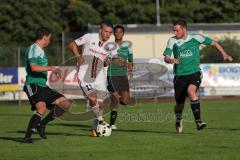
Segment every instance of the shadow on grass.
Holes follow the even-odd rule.
[[[240,131],[240,128],[205,128],[208,130],[216,130],[229,131]]]
[[[135,133],[150,133],[165,134],[171,134],[175,135],[177,134],[174,130],[173,132],[161,131],[156,131],[141,129],[118,129],[113,131],[114,132],[120,132]],[[90,131],[88,130],[92,127],[90,125],[78,124],[68,124],[63,123],[59,124],[50,124],[52,125],[59,126],[72,127],[76,127],[79,129],[77,130]],[[190,135],[194,133],[192,133],[180,133],[184,135]]]
[[[0,140],[11,141],[21,143],[21,140],[24,138],[20,137],[16,138],[17,137],[0,137]],[[41,138],[32,138],[33,141],[37,141],[42,139]]]
[[[71,127],[85,128],[89,128],[90,130],[91,126],[91,125],[77,124],[71,124],[63,123],[59,123],[57,124],[50,124],[48,125],[54,126],[58,126]]]
[[[158,134],[163,134],[174,135],[178,135],[179,134],[175,132],[176,131],[171,132],[165,131],[155,131],[151,130],[137,129],[131,130],[133,129],[119,129],[111,131],[114,132],[119,132],[134,133],[143,133]],[[179,135],[191,135],[194,133],[182,133],[180,134]],[[90,129],[82,129],[80,130],[84,130],[86,131]]]
[[[0,116],[4,116],[13,117],[28,117],[32,114],[27,114],[13,113],[0,113]]]
[[[47,137],[48,135],[57,136],[87,136],[87,137],[90,135],[82,134],[78,134],[80,133],[74,134],[76,133],[71,133],[57,132],[46,132]],[[25,134],[25,131],[17,131],[14,133],[18,133]],[[33,133],[34,135],[38,135],[38,133]]]
[[[166,131],[157,131],[151,130],[137,129],[131,130],[133,129],[116,129],[118,130],[114,130],[114,132],[125,132],[140,133],[150,133],[165,134],[169,134],[176,135],[179,134],[174,131],[170,132]],[[181,133],[182,136],[182,134],[185,135],[194,134],[192,133]]]

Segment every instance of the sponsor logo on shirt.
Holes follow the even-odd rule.
[[[89,51],[93,53],[99,54],[105,56],[106,54],[106,53],[92,49],[91,47],[89,50]]]
[[[185,50],[180,52],[180,57],[182,57],[183,58],[192,56],[193,54],[191,50]]]

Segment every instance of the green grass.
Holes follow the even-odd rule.
[[[118,126],[119,130],[113,131],[111,137],[95,138],[89,136],[89,130],[92,122],[66,122],[59,120],[50,123],[47,127],[48,140],[41,140],[37,134],[33,135],[34,140],[34,144],[22,144],[17,141],[24,136],[24,132],[27,126],[31,113],[28,105],[19,106],[11,104],[0,104],[0,160],[15,159],[32,159],[36,160],[41,159],[61,160],[65,159],[70,160],[77,160],[81,159],[88,160],[119,160],[130,159],[139,160],[154,159],[202,160],[209,159],[213,160],[232,159],[240,159],[240,111],[239,100],[223,101],[202,101],[202,118],[208,125],[206,129],[201,131],[197,131],[193,119],[189,104],[187,104],[184,113],[185,120],[184,125],[184,131],[181,135],[175,133],[173,114],[173,102],[169,103],[141,103],[132,108],[119,108]],[[108,120],[109,115],[104,119]]]

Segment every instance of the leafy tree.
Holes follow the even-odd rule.
[[[144,23],[148,23],[148,24],[152,23],[156,24],[156,11],[155,0],[114,0],[116,1],[108,0],[91,0],[90,2],[96,10],[100,13],[103,20],[106,20],[111,22],[115,24],[132,24],[137,23],[139,24]]]
[[[53,42],[57,42],[62,31],[65,21],[64,19],[61,19],[62,15],[62,8],[67,1],[50,0],[52,1],[44,0],[34,1],[24,0],[20,1],[10,0],[5,0],[1,2],[0,7],[1,16],[0,17],[0,35],[3,37],[0,39],[0,43],[3,44],[9,43],[11,42],[19,44],[28,44],[30,39],[34,39],[36,29],[40,26],[45,26],[49,28],[54,31]]]
[[[0,5],[0,54],[1,66],[16,65],[16,53],[17,47],[23,48],[29,45],[34,38],[36,29],[40,26],[45,26],[50,28],[53,32],[52,44],[49,46],[49,50],[54,58],[51,57],[50,64],[55,64],[59,63],[60,55],[60,50],[61,34],[63,31],[67,33],[78,32],[86,32],[89,24],[99,24],[103,19],[114,24],[156,24],[156,0],[75,0],[1,0]],[[183,18],[189,23],[226,23],[239,22],[240,18],[239,14],[240,10],[240,0],[160,0],[160,11],[161,23],[171,23],[176,19]]]
[[[161,19],[162,23],[170,23],[174,20],[180,18],[187,20],[187,22],[200,23],[213,23],[234,22],[239,22],[240,18],[238,14],[240,10],[240,1],[234,0],[187,0],[189,1],[183,0],[161,0]]]
[[[94,9],[91,5],[86,2],[82,1],[70,0],[65,10],[64,9],[64,14],[67,20],[68,27],[68,31],[69,30],[73,32],[82,32],[86,30],[87,30],[88,24],[98,24],[101,20],[101,18],[99,12]]]
[[[46,0],[33,1],[25,0],[19,1],[11,0],[3,0],[0,4],[0,35],[1,37],[0,42],[1,54],[0,58],[5,63],[1,63],[2,66],[8,66],[6,65],[16,66],[17,64],[16,51],[18,47],[21,47],[21,60],[23,60],[24,50],[22,49],[31,44],[34,40],[35,36],[35,32],[39,26],[44,26],[49,28],[53,31],[52,38],[52,43],[49,48],[52,51],[55,58],[50,59],[50,64],[56,64],[59,60],[58,56],[60,47],[59,43],[61,39],[61,33],[65,25],[65,19],[61,18],[63,13],[62,11],[67,1],[63,1],[53,0],[50,1]]]

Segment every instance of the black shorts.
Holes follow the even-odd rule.
[[[116,92],[114,91],[118,92],[129,91],[129,86],[128,77],[126,76],[109,76],[107,77],[107,81],[108,83],[107,88],[109,92]]]
[[[46,103],[48,109],[50,110],[52,109],[54,105],[52,103],[57,99],[64,96],[56,91],[48,87],[42,87],[34,83],[33,84],[25,85],[24,87],[24,91],[27,95],[30,103],[32,107],[31,109],[34,110],[36,110],[36,103],[42,101]]]
[[[177,104],[179,104],[184,103],[186,98],[188,95],[187,90],[189,85],[192,84],[196,86],[197,88],[197,90],[200,86],[202,78],[202,74],[201,72],[197,72],[189,75],[175,75],[174,78],[174,83],[175,99]]]

